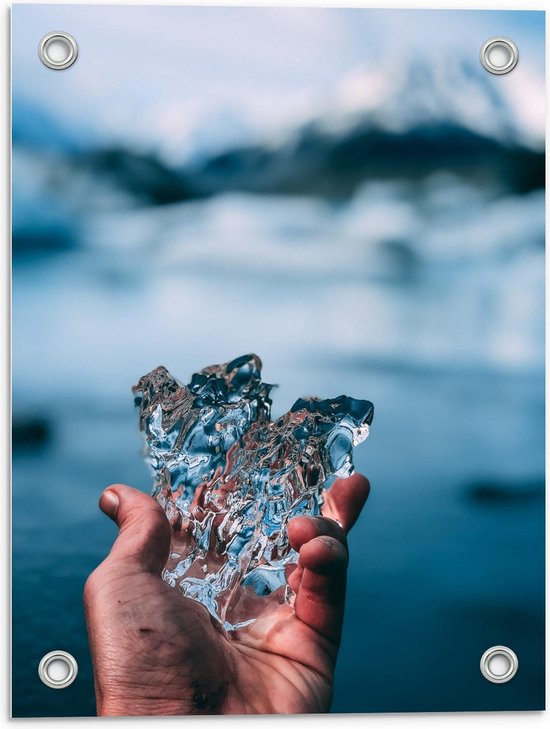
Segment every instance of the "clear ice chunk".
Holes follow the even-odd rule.
[[[182,385],[162,366],[142,377],[133,389],[146,445],[146,457],[154,475],[153,495],[164,509],[172,527],[171,552],[162,577],[186,596],[201,602],[228,631],[250,624],[264,607],[267,597],[276,602],[293,599],[285,580],[285,566],[299,558],[288,542],[287,527],[289,520],[298,515],[318,515],[322,508],[324,486],[331,476],[346,477],[353,473],[352,449],[367,437],[373,416],[373,403],[344,396],[325,400],[314,398],[298,399],[289,412],[272,422],[270,415],[272,385],[261,381],[261,359],[251,353],[225,364],[210,366],[193,375],[188,386]]]

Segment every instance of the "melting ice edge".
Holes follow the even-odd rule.
[[[143,376],[133,389],[146,444],[146,457],[154,475],[153,495],[164,509],[172,527],[171,553],[163,573],[164,579],[188,597],[201,602],[228,631],[251,624],[265,605],[266,597],[279,602],[289,599],[284,566],[299,559],[297,553],[290,547],[287,534],[288,521],[297,515],[318,515],[321,511],[324,484],[330,476],[347,477],[353,473],[352,450],[368,436],[374,409],[371,402],[342,395],[334,399],[300,398],[287,413],[272,422],[270,415],[272,385],[261,381],[261,359],[252,353],[220,365],[210,366],[193,375],[188,386],[182,385],[162,366]]]

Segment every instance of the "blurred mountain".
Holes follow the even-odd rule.
[[[533,118],[541,111],[537,105],[539,79],[528,74],[507,77],[506,84],[487,73],[479,64],[469,64],[457,57],[443,63],[418,60],[407,65],[400,64],[384,69],[358,69],[343,79],[331,98],[298,127],[290,130],[278,144],[245,144],[216,155],[194,170],[194,179],[209,193],[231,190],[309,194],[332,197],[348,196],[366,180],[393,178],[410,179],[421,178],[440,170],[449,171],[478,183],[517,192],[524,192],[544,186],[544,124],[538,128],[541,117]],[[522,96],[534,103],[535,107],[516,103]],[[530,86],[526,90],[518,87],[527,79]]]
[[[317,125],[310,125],[300,130],[295,140],[275,149],[259,145],[242,147],[217,155],[195,170],[192,176],[198,186],[210,194],[233,190],[254,192],[311,195],[340,198],[350,196],[365,181],[375,179],[412,179],[423,178],[437,171],[444,170],[469,179],[476,183],[521,193],[544,186],[544,153],[516,146],[511,146],[449,123],[421,126],[399,133],[373,128],[368,118],[340,134],[328,133]]]
[[[446,64],[419,62],[382,69],[353,71],[320,103],[311,103],[306,114],[289,114],[293,122],[277,133],[259,130],[253,143],[246,142],[203,156],[178,167],[168,164],[163,155],[129,140],[127,144],[105,143],[96,129],[92,134],[21,98],[14,99],[13,114],[14,172],[14,251],[62,250],[75,245],[75,221],[95,210],[176,203],[233,191],[342,199],[350,197],[366,182],[374,180],[422,180],[439,171],[449,172],[469,183],[502,194],[527,192],[544,187],[544,149],[535,110],[539,78],[510,74],[505,85],[480,68],[455,60]],[[517,86],[530,83],[526,92]]]
[[[168,166],[153,154],[134,151],[118,147],[110,147],[86,154],[76,161],[77,171],[82,171],[104,179],[135,196],[139,202],[156,204],[160,205],[194,199],[203,195],[201,190],[184,171],[178,171]]]

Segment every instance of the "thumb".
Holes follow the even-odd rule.
[[[119,533],[111,549],[109,557],[136,563],[145,571],[160,574],[168,558],[171,538],[171,528],[164,512],[156,500],[141,491],[122,484],[116,484],[108,487],[103,493],[99,502],[100,509],[118,524]]]

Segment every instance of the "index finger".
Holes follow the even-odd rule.
[[[337,479],[332,486],[326,493],[322,511],[323,516],[331,518],[338,522],[346,532],[350,530],[357,520],[370,492],[370,484],[367,478],[359,473],[346,478]]]

